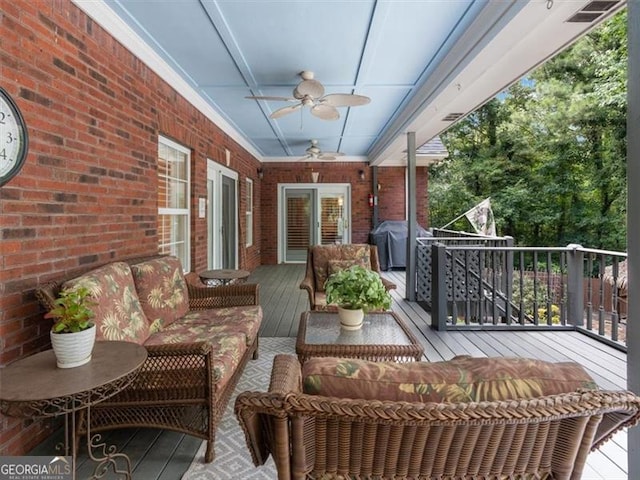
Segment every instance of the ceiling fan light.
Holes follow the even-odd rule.
[[[322,84],[316,80],[303,80],[295,89],[297,93],[303,96],[308,96],[314,98],[318,98],[324,96],[324,88]]]

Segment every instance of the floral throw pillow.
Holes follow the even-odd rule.
[[[159,331],[185,315],[189,309],[188,291],[180,260],[176,257],[169,256],[133,265],[131,269],[140,301],[150,325],[151,334]]]
[[[348,269],[353,266],[357,265],[370,270],[370,261],[362,258],[355,258],[357,259],[341,260],[329,260],[328,265],[328,277],[340,271]]]
[[[87,288],[96,304],[92,309],[94,314],[92,320],[96,325],[96,340],[111,340],[128,341],[143,344],[150,335],[148,323],[136,292],[131,270],[128,264],[121,262],[115,262],[89,272],[65,283],[63,288],[82,286]]]
[[[533,359],[500,357],[488,358],[475,358],[468,356],[460,356],[449,361],[429,363],[425,362],[394,363],[384,362],[373,362],[355,359],[313,358],[304,363],[303,370],[303,389],[305,393],[346,398],[418,402],[473,402],[531,398],[575,391],[579,389],[597,389],[596,384],[580,364],[572,362],[552,363]]]

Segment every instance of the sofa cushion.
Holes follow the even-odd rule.
[[[142,307],[150,324],[151,333],[161,330],[186,314],[189,308],[188,291],[180,260],[176,257],[168,256],[136,264],[131,267],[135,284]]]
[[[184,325],[180,322],[175,322],[164,329],[151,335],[143,345],[148,346],[176,344],[182,343],[187,344],[193,344],[197,342],[209,342],[212,346],[212,364],[214,377],[217,389],[223,389],[227,383],[237,369],[243,356],[247,350],[245,334],[241,333],[229,333],[224,325],[219,326],[202,324],[198,325]]]
[[[150,333],[148,323],[136,292],[131,270],[128,264],[121,262],[115,262],[91,271],[64,284],[63,288],[82,286],[86,287],[91,293],[96,305],[92,308],[94,315],[92,320],[96,325],[96,340],[117,340],[134,342],[140,344],[145,342]]]
[[[315,278],[315,286],[317,291],[324,291],[324,285],[329,275],[329,260],[347,260],[353,262],[352,264],[360,264],[371,268],[370,251],[370,246],[366,244],[346,244],[344,245],[329,245],[315,246],[313,249],[313,267]]]
[[[204,310],[196,310],[188,312],[178,323],[183,326],[188,326],[209,325],[217,327],[221,333],[222,331],[235,334],[240,333],[245,336],[247,346],[252,345],[257,337],[262,318],[262,308],[256,304],[249,306],[239,306],[219,308]]]
[[[529,398],[575,391],[579,389],[594,389],[598,387],[580,364],[572,362],[553,363],[532,359],[503,357],[493,358],[475,358],[468,356],[461,356],[448,361],[432,363],[424,362],[397,363],[373,362],[353,359],[313,358],[304,363],[303,370],[303,389],[305,393],[335,397],[417,402],[474,402]]]

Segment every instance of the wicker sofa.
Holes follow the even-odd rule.
[[[36,294],[45,309],[50,310],[61,288],[81,284],[89,288],[97,302],[94,308],[94,320],[97,326],[97,340],[121,340],[139,343],[148,349],[148,358],[135,379],[125,390],[93,407],[91,413],[91,431],[95,432],[124,427],[156,427],[187,433],[208,441],[205,462],[213,461],[215,434],[218,422],[249,358],[257,355],[258,331],[262,318],[258,285],[244,284],[215,287],[204,287],[195,274],[184,275],[179,259],[170,256],[154,257],[111,263],[70,279],[50,282],[37,289]],[[86,431],[85,421],[79,421],[79,433]]]
[[[243,428],[255,465],[262,465],[272,454],[280,480],[348,478],[465,480],[470,479],[580,479],[588,453],[602,444],[617,430],[638,423],[640,398],[629,392],[599,391],[581,366],[570,362],[555,364],[524,359],[478,359],[462,357],[438,363],[376,364],[362,360],[315,358],[301,366],[295,357],[288,355],[275,356],[269,392],[243,392],[236,398],[235,411]]]
[[[327,279],[333,272],[335,268],[343,268],[353,265],[361,265],[380,274],[377,246],[373,245],[361,244],[346,244],[342,245],[317,245],[308,248],[305,277],[299,287],[307,291],[311,310],[333,310],[336,306],[327,305],[324,285]],[[396,289],[396,285],[387,279],[381,278],[386,290]]]

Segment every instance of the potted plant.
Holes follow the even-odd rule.
[[[337,304],[341,324],[345,329],[354,330],[361,327],[364,317],[364,313],[371,310],[388,310],[391,305],[391,297],[387,291],[378,273],[358,265],[333,273],[325,282],[325,290],[328,304]]]
[[[45,318],[53,318],[54,322],[50,334],[52,346],[57,360],[57,366],[61,368],[71,368],[86,364],[91,360],[91,355],[95,341],[96,331],[95,323],[90,322],[94,315],[91,308],[96,304],[92,299],[90,290],[82,285],[63,289],[55,301],[54,308],[45,314]]]

